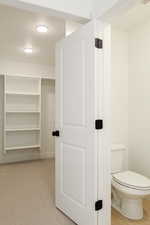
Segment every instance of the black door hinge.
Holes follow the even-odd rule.
[[[99,130],[102,129],[103,129],[103,120],[97,119],[99,120],[95,120],[95,129]]]
[[[98,200],[97,202],[96,200],[95,207],[95,211],[98,211],[102,209],[103,207],[103,201],[102,200]]]
[[[60,136],[60,134],[59,130],[54,131],[52,132],[52,136],[60,137],[58,136]]]
[[[103,40],[98,38],[95,38],[95,47],[99,49],[102,49],[103,47]]]

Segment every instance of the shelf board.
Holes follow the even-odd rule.
[[[6,95],[16,95],[29,96],[40,96],[40,93],[33,93],[19,92],[21,93],[17,92],[5,92]]]
[[[27,113],[27,114],[29,113],[33,114],[31,113],[37,113],[37,114],[41,112],[39,111],[6,111],[6,113],[25,113],[23,114]]]
[[[19,76],[21,75],[14,75],[16,74],[12,75],[14,74],[9,75],[11,74],[6,74],[5,76],[11,79],[15,78],[24,79],[29,79],[36,80],[40,80],[41,79],[40,75],[39,77],[28,75],[23,75]]]
[[[43,79],[47,80],[51,80],[55,81],[57,79],[54,77],[41,77],[42,80],[45,80]]]
[[[11,78],[20,78],[27,79],[38,80],[43,79],[56,80],[56,77],[49,77],[45,75],[39,76],[35,77],[37,76],[25,75],[20,75],[22,76],[18,75],[13,74],[15,75],[10,74],[12,75],[8,74],[6,74],[6,77]],[[4,76],[3,74],[2,76]]]
[[[19,150],[32,149],[40,148],[40,145],[33,145],[29,146],[24,146],[10,147],[6,147],[5,150],[6,151]]]
[[[11,129],[5,129],[6,132],[13,132],[26,131],[40,131],[40,128],[22,128],[24,129],[18,128],[15,128]]]

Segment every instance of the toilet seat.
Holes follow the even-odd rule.
[[[150,179],[148,179],[148,178],[144,176],[131,171],[126,171],[124,172],[123,172],[112,174],[112,179],[119,184],[126,187],[138,190],[150,190]]]

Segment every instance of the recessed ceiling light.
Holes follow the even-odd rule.
[[[41,33],[45,33],[48,32],[48,28],[44,25],[38,25],[37,27],[37,31]]]
[[[33,49],[31,48],[24,48],[24,52],[28,54],[31,54],[33,51]]]

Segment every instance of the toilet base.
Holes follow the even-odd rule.
[[[120,201],[120,205],[116,204],[116,200],[113,200],[112,203],[112,207],[114,208],[121,213],[121,214],[129,219],[135,220],[139,220],[143,218],[143,201],[140,199],[127,199],[121,198]]]

